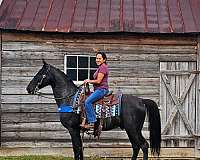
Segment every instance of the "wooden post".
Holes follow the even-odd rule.
[[[0,32],[1,36],[0,41],[1,45],[0,46],[1,46],[0,50],[1,48],[0,52],[0,148],[2,143],[1,142],[2,141],[1,134],[2,131],[1,126],[2,120],[1,122],[2,112],[2,108],[1,110],[2,104],[1,106],[2,102],[1,100],[2,90],[2,50],[3,52],[2,45],[2,29]]]
[[[200,111],[200,97],[199,99],[200,93],[200,75],[199,73],[197,80],[197,95],[196,93],[197,98],[196,107],[197,105],[196,116],[196,134],[197,136],[195,140],[195,156],[199,158],[200,158],[200,113],[199,115]],[[200,36],[198,36],[197,39],[197,70],[200,70]]]

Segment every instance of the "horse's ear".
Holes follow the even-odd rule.
[[[44,65],[47,65],[47,63],[43,58],[42,60]]]

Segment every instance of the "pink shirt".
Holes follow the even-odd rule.
[[[98,79],[97,78],[98,73],[103,73],[104,75],[104,76],[100,84],[94,84],[94,90],[99,89],[108,89],[108,76],[109,72],[108,67],[106,64],[103,64],[99,66],[93,76],[94,79]]]

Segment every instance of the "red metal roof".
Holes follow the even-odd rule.
[[[200,0],[3,0],[3,1],[0,7],[0,28],[5,29],[38,31],[63,32],[124,32],[169,33],[181,33],[200,32]]]

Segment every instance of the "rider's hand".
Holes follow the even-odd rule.
[[[90,83],[90,81],[91,80],[88,79],[84,80],[84,84]]]

